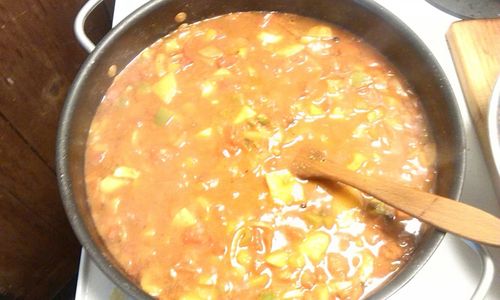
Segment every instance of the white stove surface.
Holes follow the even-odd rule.
[[[375,0],[397,16],[416,32],[431,50],[443,68],[453,89],[462,114],[467,136],[467,163],[466,178],[462,198],[464,202],[472,204],[500,217],[500,207],[495,195],[479,144],[463,96],[458,79],[445,38],[445,34],[451,23],[459,20],[438,10],[423,0],[402,1],[398,0]],[[477,255],[457,238],[448,234],[430,259],[411,281],[390,298],[394,300],[409,299],[450,299],[461,300],[469,299],[479,279],[481,268]],[[129,299],[97,267],[83,249],[81,258],[76,300]],[[116,0],[114,16],[114,26],[130,13],[149,0]],[[500,299],[500,275],[499,271],[487,296],[486,300],[495,300]],[[500,270],[500,248],[490,248],[489,249],[495,261],[496,269]]]

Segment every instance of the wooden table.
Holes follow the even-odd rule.
[[[3,0],[0,4],[0,241],[0,298],[49,299],[76,273],[80,247],[71,230],[59,198],[55,170],[55,138],[59,115],[67,90],[86,55],[75,40],[72,28],[73,19],[84,0],[49,0],[31,1]],[[101,37],[105,31],[110,18],[101,10],[90,31]]]

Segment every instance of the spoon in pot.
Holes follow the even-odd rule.
[[[366,176],[346,169],[342,166],[326,158],[322,151],[310,148],[303,148],[291,163],[291,172],[300,178],[307,179],[320,179],[335,182],[342,182],[370,195],[391,206],[440,229],[477,242],[494,246],[500,246],[500,219],[480,209],[443,197],[404,186],[398,183],[380,178]]]

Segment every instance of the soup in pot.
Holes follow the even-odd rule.
[[[435,146],[417,97],[392,65],[360,38],[335,26],[295,15],[278,13],[246,12],[225,15],[181,27],[144,50],[116,77],[97,110],[88,137],[85,166],[86,186],[93,219],[106,246],[125,272],[131,276],[145,292],[160,299],[320,299],[358,299],[366,296],[390,278],[411,256],[423,226],[420,222],[355,189],[339,183],[328,187],[293,177],[288,168],[298,150],[306,144],[322,149],[329,158],[360,174],[383,177],[425,191],[432,189],[435,176]],[[115,75],[116,67],[112,67],[108,75]]]

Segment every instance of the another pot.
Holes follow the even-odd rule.
[[[123,21],[102,40],[83,65],[72,86],[62,113],[57,141],[57,169],[61,194],[68,217],[78,238],[101,270],[119,286],[137,300],[149,298],[120,268],[106,248],[94,225],[87,201],[84,177],[84,156],[89,127],[100,101],[113,80],[106,75],[109,66],[116,65],[120,72],[138,53],[161,37],[176,29],[178,25],[174,20],[175,15],[182,11],[187,13],[189,23],[226,13],[242,11],[277,11],[297,14],[329,22],[342,27],[363,38],[397,67],[419,97],[428,119],[437,145],[438,159],[436,193],[451,198],[458,198],[464,178],[465,160],[465,150],[464,133],[460,114],[451,89],[443,72],[429,50],[408,27],[382,7],[372,1],[346,0],[157,0],[146,4]],[[430,229],[423,236],[410,261],[386,284],[370,296],[374,299],[382,299],[388,297],[410,280],[429,258],[442,240],[444,233]],[[95,5],[100,1],[94,0]]]

